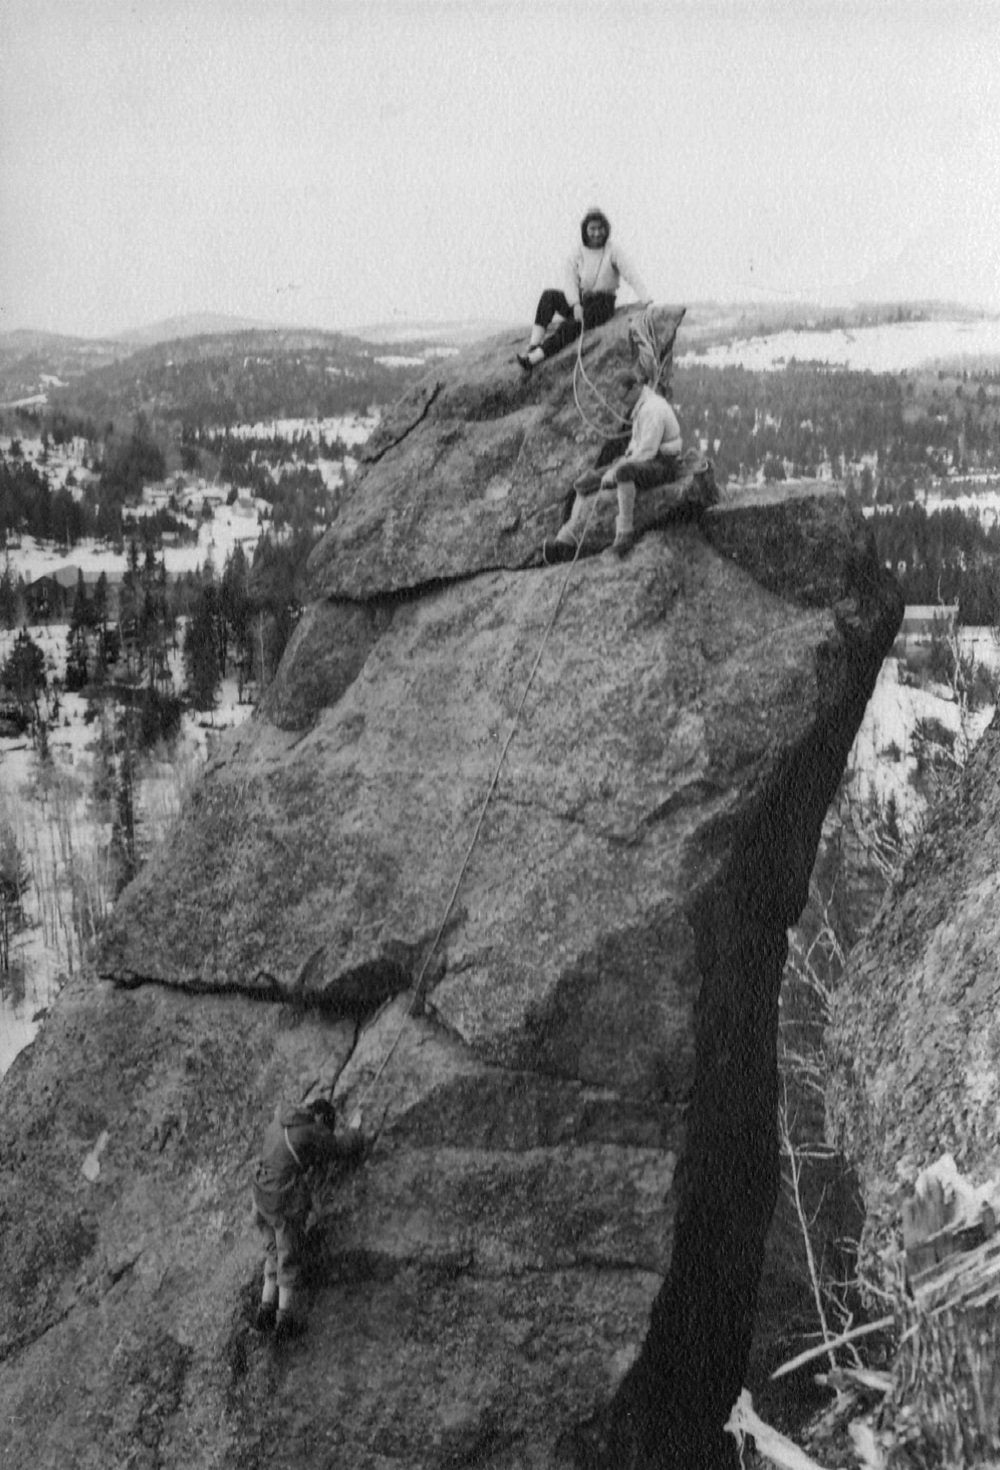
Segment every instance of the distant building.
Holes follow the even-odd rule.
[[[905,608],[903,621],[900,630],[900,636],[913,638],[951,635],[954,631],[958,608],[958,604],[950,605],[910,605]]]
[[[26,593],[34,617],[59,618],[71,610],[81,569],[73,564],[56,568],[27,584]],[[103,572],[109,591],[109,616],[116,616],[118,593],[124,574],[120,568]],[[88,571],[83,574],[84,585],[90,595],[103,573]]]

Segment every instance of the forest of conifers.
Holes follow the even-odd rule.
[[[689,363],[675,367],[672,392],[687,441],[701,440],[715,464],[718,481],[734,483],[832,474],[859,504],[873,508],[880,554],[899,574],[907,603],[958,602],[962,621],[995,623],[1000,617],[1000,531],[981,517],[951,507],[929,515],[920,503],[927,492],[956,496],[975,475],[981,490],[993,475],[1000,487],[1000,373],[927,370],[880,374],[801,363],[774,372]],[[89,534],[121,539],[121,515],[142,484],[178,467],[249,489],[272,504],[275,523],[303,533],[320,528],[336,512],[336,493],[325,488],[316,465],[317,455],[342,459],[343,443],[282,445],[228,435],[226,427],[239,407],[249,418],[278,408],[294,417],[396,398],[423,367],[387,369],[360,353],[331,374],[324,349],[298,346],[295,354],[213,356],[204,348],[175,363],[164,349],[142,355],[142,372],[129,378],[122,363],[88,375],[85,395],[40,409],[20,410],[8,430],[49,434],[54,443],[74,432],[94,437],[90,462],[101,478],[92,491],[76,500],[66,491],[51,492],[37,469],[9,458],[0,465],[0,541],[16,529],[70,546]],[[145,406],[127,419],[125,384]],[[317,396],[322,378],[331,389]]]

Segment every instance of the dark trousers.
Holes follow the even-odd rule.
[[[544,341],[542,348],[545,358],[550,357],[575,340],[580,333],[580,325],[572,315],[572,308],[563,292],[555,289],[546,289],[541,295],[536,312],[535,324],[547,329],[556,315],[566,318]],[[584,317],[584,328],[588,330],[606,323],[615,313],[615,293],[602,292],[582,296],[581,301]]]
[[[264,1243],[264,1272],[262,1298],[263,1303],[277,1302],[280,1309],[293,1312],[297,1306],[305,1235],[306,1217],[304,1212],[278,1216],[266,1214],[255,1207],[254,1222],[262,1234]]]
[[[618,466],[616,477],[616,484],[633,484],[637,490],[646,490],[659,487],[676,479],[679,456],[658,455],[650,461],[628,461]],[[574,482],[574,490],[581,495],[595,494],[600,488],[603,473],[599,461],[594,469],[587,471]],[[606,465],[611,460],[604,460]],[[611,455],[612,460],[617,456]]]

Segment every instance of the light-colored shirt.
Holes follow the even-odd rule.
[[[651,460],[659,454],[676,454],[680,452],[682,444],[681,430],[675,413],[670,403],[648,385],[644,385],[632,413],[632,434],[624,459],[643,462]]]
[[[612,237],[601,250],[580,244],[566,262],[564,292],[571,308],[579,303],[582,294],[601,292],[615,293],[622,278],[630,286],[641,303],[652,299],[642,279],[628,255]]]

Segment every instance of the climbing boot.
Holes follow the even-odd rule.
[[[257,1308],[254,1323],[256,1330],[263,1332],[268,1331],[275,1323],[278,1309],[276,1300],[261,1301]]]
[[[555,538],[551,538],[544,541],[542,551],[544,565],[552,565],[572,561],[576,555],[577,548],[574,544]]]
[[[635,536],[633,532],[619,532],[616,536],[612,546],[613,553],[619,558],[623,558],[630,553],[635,543]]]
[[[294,1310],[286,1308],[278,1308],[275,1323],[275,1333],[276,1341],[281,1342],[289,1340],[302,1334],[305,1329],[305,1321]]]

